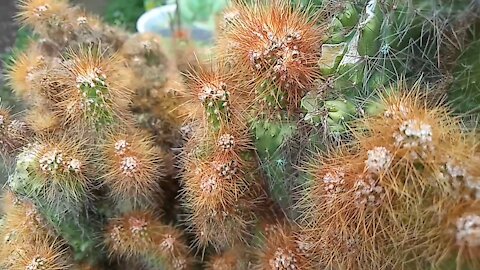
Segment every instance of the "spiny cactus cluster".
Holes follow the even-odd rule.
[[[175,136],[182,122],[180,112],[171,110],[180,101],[166,98],[176,96],[173,85],[181,86],[181,77],[174,61],[166,56],[163,41],[154,35],[146,34],[131,35],[118,28],[106,25],[98,18],[77,7],[60,0],[19,0],[17,20],[25,27],[31,28],[35,34],[26,52],[19,52],[8,70],[8,82],[16,97],[25,103],[26,111],[13,116],[7,108],[2,109],[2,150],[6,164],[13,168],[8,181],[3,201],[2,238],[0,269],[107,269],[128,265],[126,269],[145,267],[168,269],[188,269],[193,262],[184,233],[173,224],[163,209],[164,189],[176,189],[171,148],[179,143]],[[163,106],[160,110],[154,111],[155,106]]]
[[[19,53],[8,71],[8,80],[14,94],[25,104],[26,112],[14,115],[6,108],[0,110],[1,148],[6,164],[12,167],[2,202],[0,269],[344,269],[476,269],[480,267],[480,148],[475,115],[478,111],[477,66],[476,49],[480,7],[476,1],[423,0],[414,1],[386,0],[331,1],[234,0],[218,21],[217,40],[209,60],[192,63],[192,44],[181,30],[175,34],[176,48],[167,52],[164,40],[153,34],[128,34],[61,0],[21,0],[18,19],[24,26],[32,28],[36,36],[26,53]]]

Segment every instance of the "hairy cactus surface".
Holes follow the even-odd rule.
[[[207,270],[410,269],[472,270],[480,268],[480,140],[478,133],[479,91],[478,35],[480,4],[472,0],[232,0],[217,23],[216,41],[205,56],[190,38],[188,29],[174,28],[171,40],[151,33],[129,33],[63,0],[19,0],[16,20],[34,33],[26,52],[17,52],[6,72],[8,85],[23,107],[21,113],[12,113],[12,108],[0,107],[0,149],[5,165],[11,169],[0,203],[0,269],[118,269]]]

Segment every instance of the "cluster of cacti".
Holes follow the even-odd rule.
[[[8,73],[10,86],[27,107],[24,115],[11,115],[7,109],[0,110],[1,146],[6,162],[14,167],[2,202],[4,213],[0,227],[3,243],[0,249],[0,269],[468,269],[480,268],[480,139],[474,126],[480,93],[476,85],[478,66],[476,51],[479,4],[474,1],[432,0],[340,1],[234,0],[217,25],[218,33],[211,60],[193,65],[192,44],[181,30],[174,36],[177,46],[170,52],[164,50],[163,39],[153,34],[129,35],[60,0],[21,0],[19,20],[37,34],[27,53],[18,56]],[[185,79],[178,71],[186,71]]]
[[[477,186],[480,175],[474,164],[478,164],[478,140],[475,135],[463,132],[457,120],[449,115],[445,108],[425,101],[417,85],[412,89],[401,83],[391,92],[383,93],[381,99],[382,109],[379,114],[366,117],[354,124],[353,132],[355,139],[350,145],[329,151],[311,161],[309,170],[310,184],[303,201],[298,204],[304,211],[304,218],[307,222],[305,234],[320,265],[332,267],[340,265],[355,269],[395,269],[399,268],[416,269],[435,268],[458,259],[458,265],[468,264],[477,265],[479,260],[473,255],[478,247],[474,244],[477,210]]]
[[[161,39],[154,35],[144,34],[131,35],[117,28],[106,25],[98,18],[62,0],[19,0],[18,21],[25,27],[31,28],[35,35],[26,52],[19,52],[8,71],[8,81],[14,93],[25,105],[25,112],[18,115],[11,115],[8,109],[1,110],[2,127],[1,144],[6,163],[14,168],[9,177],[3,203],[4,214],[1,228],[2,240],[0,262],[0,269],[108,269],[126,264],[131,268],[188,269],[193,261],[183,232],[174,225],[163,208],[164,189],[175,188],[175,171],[172,167],[174,155],[169,150],[177,144],[174,133],[178,133],[182,120],[172,108],[176,108],[174,96],[172,80],[178,80],[181,86],[181,78],[174,62],[166,57]],[[155,111],[159,103],[164,107]]]

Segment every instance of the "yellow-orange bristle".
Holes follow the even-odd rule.
[[[164,175],[164,164],[166,157],[165,153],[153,144],[152,138],[139,131],[132,131],[128,132],[120,131],[112,131],[105,142],[103,153],[105,158],[105,162],[104,166],[105,174],[103,177],[105,183],[109,188],[112,196],[116,201],[127,200],[142,201],[142,199],[152,199],[159,191],[159,183],[162,179]]]
[[[253,144],[249,137],[247,129],[240,124],[238,125],[233,125],[229,127],[222,128],[218,134],[215,134],[212,139],[214,144],[213,156],[220,160],[225,159],[233,159],[241,161],[243,154],[253,150]]]
[[[192,135],[184,146],[183,165],[186,169],[184,178],[187,183],[198,184],[200,174],[211,174],[212,177],[216,175],[221,178],[228,178],[227,184],[236,185],[245,185],[250,181],[246,181],[245,173],[250,171],[253,165],[251,160],[248,159],[248,154],[253,150],[253,146],[248,134],[247,128],[240,123],[229,126],[221,127],[218,131],[213,134],[209,133],[206,126],[196,126]],[[230,169],[235,169],[228,174],[222,173],[219,169],[229,164]]]
[[[239,8],[237,8],[235,4],[230,6],[226,7],[223,12],[223,13],[219,14],[219,15],[216,19],[217,33],[221,34],[223,31],[227,31],[231,28],[229,28],[230,24],[234,23],[236,20],[240,18],[240,15]]]
[[[35,28],[44,28],[49,23],[53,23],[52,19],[53,20],[64,15],[65,11],[68,7],[67,1],[62,0],[20,0],[18,5],[19,11],[17,18],[23,25],[29,26]]]
[[[165,66],[167,62],[166,55],[164,55],[164,50],[162,46],[164,42],[160,36],[152,33],[141,33],[133,35],[123,46],[122,49],[122,55],[124,55],[132,61],[131,64],[138,65],[142,63],[138,61],[148,61],[148,59],[141,59],[141,57],[146,58],[147,56],[152,54],[153,57],[158,57],[158,59],[152,59],[153,63],[143,63],[148,66],[156,64]]]
[[[282,225],[278,224],[268,228],[263,245],[255,250],[255,262],[253,268],[256,269],[269,269],[273,270],[294,269],[313,269],[308,256],[305,243],[299,240],[296,232],[288,225]]]
[[[363,153],[354,145],[344,148],[338,149],[311,160],[307,170],[312,179],[297,207],[305,212],[301,219],[303,223],[302,234],[312,249],[313,257],[327,267],[334,267],[336,262],[343,267],[352,268],[360,267],[364,262],[365,258],[356,257],[356,254],[368,256],[373,256],[378,253],[382,260],[378,259],[373,260],[375,263],[393,258],[387,254],[388,249],[378,248],[376,250],[372,247],[380,243],[389,243],[388,229],[394,227],[388,214],[394,212],[391,192],[383,185],[381,175],[378,170],[368,169]],[[402,224],[396,224],[402,229],[408,225]],[[352,235],[358,238],[352,239]],[[375,264],[369,264],[372,268]],[[372,163],[377,165],[382,163]]]
[[[31,129],[38,134],[47,133],[51,133],[60,128],[60,121],[57,116],[54,112],[44,106],[35,106],[28,111],[26,116],[26,120]]]
[[[189,248],[186,244],[183,233],[182,231],[172,226],[165,225],[163,229],[162,234],[158,234],[153,240],[153,242],[156,247],[156,254],[164,259],[168,263],[170,268],[176,270],[183,270],[189,269],[192,265],[192,258],[189,254]]]
[[[218,133],[212,136],[206,136],[202,135],[203,131],[200,127],[187,144],[185,150],[183,165],[185,169],[183,176],[183,190],[185,202],[191,208],[199,211],[203,209],[211,211],[215,209],[229,208],[249,190],[253,178],[250,174],[253,170],[253,165],[250,160],[245,160],[245,155],[252,149],[252,145],[242,127],[229,127],[221,128]]]
[[[107,247],[110,253],[110,257],[114,257],[128,259],[135,259],[148,265],[156,261],[161,260],[163,266],[169,269],[182,270],[190,269],[193,261],[189,254],[189,250],[185,243],[183,233],[179,230],[171,226],[164,225],[151,213],[143,211],[137,211],[128,213],[119,218],[113,219],[109,222],[105,235]]]
[[[41,55],[39,51],[34,48],[31,49],[28,54],[23,53],[18,55],[13,61],[11,65],[6,69],[8,70],[7,77],[8,82],[10,86],[16,95],[16,96],[25,100],[32,97],[34,92],[36,91],[35,87],[36,85],[34,80],[38,79],[39,74],[45,71],[46,65],[47,64],[45,58]]]
[[[85,38],[92,38],[87,35],[101,34],[101,28],[105,25],[100,16],[98,15],[89,13],[86,9],[81,6],[77,5],[71,7],[68,11],[66,15],[68,16],[68,20],[72,27],[76,33],[80,38],[78,39]],[[88,42],[99,42],[97,41],[85,40],[81,40],[84,44]]]
[[[12,264],[11,270],[26,270],[24,269],[41,270],[45,269],[54,270],[60,270],[69,269],[71,266],[65,245],[61,240],[52,240],[48,238],[46,239],[38,239],[33,246],[28,244],[24,246],[20,245],[17,251],[20,255]]]
[[[163,231],[161,235],[157,235],[153,240],[154,244],[158,246],[160,254],[165,257],[176,256],[188,253],[188,248],[184,244],[183,239],[183,235],[182,231],[174,227],[170,226],[165,226]]]
[[[157,249],[154,240],[158,239],[158,235],[162,234],[164,230],[164,227],[152,213],[136,211],[125,214],[120,217],[109,221],[105,233],[105,242],[111,257],[116,257],[129,259],[129,258],[142,256]]]
[[[128,65],[133,71],[137,79],[131,87],[138,90],[148,89],[152,92],[160,92],[166,81],[170,79],[168,76],[170,72],[171,66],[170,61],[165,53],[163,46],[163,41],[160,36],[152,33],[140,33],[132,36],[124,43],[120,52],[123,57],[126,58]],[[145,100],[145,102],[150,103],[158,100]],[[139,104],[134,103],[136,107]]]
[[[191,112],[190,119],[201,119],[206,123],[219,123],[220,127],[228,126],[230,121],[244,119],[240,112],[244,110],[246,99],[242,100],[243,88],[238,80],[237,76],[229,71],[228,67],[222,64],[211,64],[200,68],[196,71],[189,74],[188,92],[184,94],[197,109]],[[243,121],[237,121],[241,123]]]
[[[189,169],[184,176],[184,191],[187,204],[192,208],[198,210],[211,210],[231,207],[239,198],[245,194],[249,187],[248,182],[237,161],[234,160],[226,162],[211,162],[196,164],[197,163],[189,164]]]
[[[303,212],[313,216],[304,218],[317,220],[326,213],[335,212],[346,207],[348,205],[353,207],[356,200],[354,194],[358,181],[364,177],[364,165],[355,149],[348,149],[342,148],[331,152],[318,154],[308,162],[306,169],[311,178],[311,182],[305,189],[302,200],[299,203],[299,207],[308,209]],[[361,204],[361,198],[357,197],[358,203]]]
[[[433,178],[421,177],[420,173],[429,173],[438,174],[440,160],[445,158],[450,151],[448,143],[462,132],[457,120],[449,114],[448,110],[442,105],[429,103],[417,84],[410,90],[404,83],[400,83],[395,92],[382,94],[381,98],[384,110],[381,114],[363,119],[358,127],[364,131],[354,131],[355,135],[362,148],[368,151],[372,151],[376,148],[382,148],[391,155],[397,171],[402,170],[405,174],[404,179],[410,183],[402,183],[398,181],[386,184],[394,186],[398,190],[404,189],[408,185],[421,190],[432,184],[448,188],[448,183],[442,182],[438,178],[436,183],[432,183]],[[417,168],[419,164],[426,169],[421,172]],[[416,182],[411,182],[412,177],[417,178]]]
[[[453,210],[449,213],[448,222],[443,231],[444,236],[451,242],[446,241],[442,244],[446,243],[453,247],[450,254],[451,259],[456,258],[457,262],[457,265],[474,269],[478,268],[480,265],[480,259],[477,254],[480,250],[480,225],[479,204],[477,200],[473,202],[465,203],[456,205]]]
[[[471,200],[476,200],[480,198],[480,167],[476,165],[480,163],[479,140],[478,135],[474,132],[465,132],[456,134],[446,143],[445,155],[439,159],[437,166],[439,167],[436,177],[450,184],[451,191],[453,196],[468,198]]]
[[[163,89],[165,94],[169,97],[172,97],[172,100],[167,99],[166,101],[170,102],[167,107],[165,107],[168,112],[179,118],[176,120],[178,125],[184,124],[188,119],[188,118],[195,106],[187,100],[191,97],[186,96],[187,91],[184,83],[184,79],[182,75],[179,70],[178,71],[174,65],[170,65],[166,75],[168,79],[165,84]]]
[[[93,184],[89,177],[91,172],[91,162],[89,153],[84,146],[85,142],[81,133],[76,133],[74,138],[71,134],[67,133],[62,135],[54,135],[48,134],[38,137],[34,144],[32,144],[32,153],[34,156],[34,166],[32,169],[32,181],[36,181],[35,184],[42,188],[41,194],[47,201],[53,205],[58,205],[66,203],[70,203],[74,206],[84,202],[89,199],[89,191]]]
[[[306,213],[301,219],[303,225],[302,232],[308,242],[312,243],[315,258],[324,268],[367,269],[398,269],[405,268],[420,269],[441,263],[447,258],[452,257],[452,236],[448,235],[459,216],[454,216],[451,222],[446,222],[456,206],[475,201],[479,171],[471,166],[478,155],[478,139],[465,133],[457,119],[449,115],[448,109],[436,101],[430,103],[417,84],[412,89],[400,82],[395,91],[380,94],[384,110],[381,114],[370,116],[357,122],[354,131],[356,141],[337,150],[322,154],[308,162],[307,172],[311,178],[297,206]]]
[[[317,65],[321,52],[321,45],[325,32],[323,27],[317,25],[312,18],[300,9],[296,9],[286,1],[259,1],[254,6],[243,4],[238,4],[234,7],[238,10],[235,20],[231,20],[227,31],[223,32],[220,39],[220,46],[223,46],[228,58],[234,60],[235,66],[246,76],[260,85],[270,80],[286,94],[286,100],[290,109],[296,109],[300,100],[307,90],[311,88],[320,76]]]
[[[6,213],[11,209],[15,208],[14,207],[20,203],[20,201],[18,197],[11,191],[10,190],[6,190],[2,195],[1,197],[1,201],[2,203],[0,205],[1,212],[0,213],[4,215]]]
[[[11,110],[1,105],[0,106],[0,153],[6,157],[14,153],[24,145],[30,135],[30,131],[28,126],[24,121],[17,119],[12,115]]]
[[[35,205],[28,201],[17,197],[12,191],[7,191],[2,198],[2,203],[4,210],[4,229],[7,231],[13,231],[17,234],[16,241],[23,242],[27,242],[31,239],[45,237],[52,233],[38,211]]]
[[[226,251],[211,257],[206,264],[205,268],[208,270],[239,270],[246,269],[246,264],[245,247],[238,246],[240,247],[234,247]]]
[[[236,205],[228,208],[220,208],[212,210],[204,209],[196,209],[188,208],[189,213],[185,221],[188,225],[189,231],[196,235],[194,246],[200,249],[210,246],[217,250],[221,250],[238,244],[242,244],[247,242],[250,236],[249,230],[253,224],[255,218],[253,212],[252,202],[245,199],[241,199],[236,202]]]
[[[66,123],[80,123],[84,122],[97,124],[103,124],[108,123],[117,118],[122,119],[129,105],[132,92],[126,87],[129,76],[128,70],[124,67],[122,59],[115,55],[107,55],[107,52],[99,46],[89,46],[70,51],[63,64],[64,68],[57,79],[59,83],[64,84],[66,88],[59,94],[61,102],[56,103],[56,113],[64,119]]]
[[[37,244],[37,239],[47,239],[53,235],[53,232],[47,226],[33,204],[27,201],[22,200],[10,191],[7,191],[4,195],[1,202],[4,209],[4,214],[0,228],[0,236],[2,240],[2,244],[0,246],[0,267],[6,267],[7,269],[20,260],[22,253],[21,247],[31,246]]]
[[[183,188],[181,192],[183,202],[189,212],[187,219],[191,229],[197,236],[197,247],[203,248],[211,244],[216,249],[245,241],[248,237],[248,228],[254,218],[254,206],[256,197],[252,193],[254,181],[252,160],[248,159],[249,151],[253,149],[246,132],[246,128],[242,125],[223,126],[213,134],[205,132],[206,127],[199,126],[185,147],[183,166],[185,168],[183,176]],[[250,204],[245,202],[253,197]]]

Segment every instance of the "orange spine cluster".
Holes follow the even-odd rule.
[[[307,91],[311,89],[319,78],[317,63],[321,53],[322,26],[317,26],[312,18],[303,10],[291,6],[285,1],[256,1],[253,6],[241,1],[235,1],[225,14],[220,26],[219,42],[216,51],[218,56],[209,68],[201,67],[190,76],[189,92],[185,95],[190,98],[191,114],[195,128],[194,134],[184,147],[182,197],[187,210],[187,222],[196,237],[196,244],[201,247],[212,247],[218,252],[249,242],[251,232],[255,229],[253,225],[258,221],[257,213],[266,203],[266,183],[264,183],[250,133],[250,122],[262,124],[256,117],[260,115],[277,120],[276,114],[270,113],[272,108],[275,113],[284,111],[297,112],[300,100]],[[231,263],[220,259],[217,263],[211,262],[208,267],[225,267]],[[277,208],[276,205],[264,212],[269,212]],[[272,137],[278,135],[272,130]]]
[[[10,158],[10,156],[15,154],[19,149],[25,145],[26,141],[25,137],[29,135],[30,133],[29,127],[27,125],[24,121],[14,118],[11,113],[9,109],[0,107],[0,147],[2,155],[6,158]]]
[[[105,142],[103,154],[105,160],[104,167],[105,174],[103,178],[110,191],[110,195],[115,201],[120,202],[132,201],[133,204],[152,201],[159,194],[160,190],[159,184],[164,175],[164,171],[163,164],[165,155],[159,148],[155,146],[151,139],[140,131],[123,132],[115,129],[114,133],[110,134]]]
[[[286,1],[258,1],[254,6],[243,3],[236,4],[225,16],[225,24],[219,38],[220,49],[222,57],[230,61],[236,71],[244,75],[245,79],[253,83],[250,94],[255,95],[254,100],[262,101],[273,95],[278,106],[285,104],[289,110],[294,111],[298,109],[299,103],[304,94],[315,85],[315,81],[320,77],[317,64],[321,54],[321,45],[324,32],[323,26],[316,25],[315,20],[302,9],[297,6],[292,6]],[[281,90],[281,94],[274,94],[272,89],[260,90],[264,88],[277,88]]]
[[[132,37],[129,43],[124,43],[128,36],[120,29],[106,25],[98,18],[63,0],[20,0],[18,6],[19,11],[17,19],[23,26],[31,28],[39,38],[31,40],[27,52],[18,54],[8,68],[7,80],[15,95],[25,103],[26,111],[21,121],[14,118],[7,109],[0,109],[0,144],[3,155],[17,154],[15,170],[9,179],[9,187],[15,194],[27,197],[42,214],[34,214],[46,222],[41,227],[48,231],[48,237],[43,235],[30,241],[23,239],[41,229],[24,226],[19,216],[13,217],[16,206],[8,205],[11,209],[3,216],[1,232],[11,235],[15,242],[1,249],[1,254],[9,260],[7,269],[71,269],[96,268],[104,265],[115,268],[115,259],[108,263],[106,255],[96,249],[102,240],[96,233],[103,228],[105,220],[138,210],[157,211],[162,206],[161,187],[167,172],[173,174],[175,169],[166,167],[166,163],[172,164],[165,150],[170,150],[171,145],[158,145],[154,138],[137,128],[131,104],[134,91],[144,87],[148,88],[163,87],[151,74],[149,78],[143,77],[136,86],[131,79],[141,68],[134,65],[136,57],[126,53],[138,37]],[[191,262],[180,232],[155,220],[153,221],[154,231],[161,229],[162,234],[155,233],[148,245],[148,263],[154,263],[152,268],[176,266],[173,269],[188,269]],[[151,67],[151,71],[166,72],[165,57],[157,39],[150,36],[143,40],[145,44],[143,60],[152,62],[138,64]],[[131,245],[124,248],[123,252],[147,252],[146,247]],[[131,224],[131,234],[127,236],[140,243],[136,233],[138,224]],[[18,248],[17,256],[11,260],[9,252]],[[165,258],[165,261],[153,262],[157,257]],[[169,73],[178,75],[175,71],[168,66]],[[30,218],[33,214],[26,211],[25,218]],[[74,258],[76,262],[70,262],[64,258]],[[131,217],[132,221],[142,221]]]
[[[71,51],[67,56],[63,65],[64,69],[58,78],[58,84],[64,85],[63,91],[57,94],[61,99],[55,103],[55,112],[64,116],[66,122],[74,124],[84,121],[96,124],[111,123],[113,119],[119,118],[124,119],[131,97],[131,91],[126,87],[126,83],[129,77],[129,71],[124,68],[122,60],[116,56],[112,56],[106,55],[107,52],[99,47],[81,47],[76,51]]]
[[[181,270],[185,270],[190,268],[193,261],[189,254],[189,250],[184,241],[182,232],[177,229],[170,226],[164,225],[152,214],[147,212],[130,212],[109,222],[105,237],[106,245],[112,258],[131,259],[137,260],[141,264],[153,267],[162,265],[168,269]]]
[[[42,50],[47,54],[51,56],[56,54],[59,50],[63,50],[69,46],[77,46],[82,44],[97,43],[100,41],[106,44],[111,44],[113,51],[118,50],[126,38],[126,34],[120,29],[103,24],[100,19],[95,16],[89,14],[79,7],[71,7],[66,0],[20,0],[18,6],[19,12],[16,19],[23,25],[32,28],[34,32],[44,38],[39,43]]]
[[[52,136],[39,137],[33,144],[31,151],[33,158],[31,181],[28,185],[32,185],[31,192],[35,193],[30,195],[42,197],[52,206],[62,205],[76,209],[82,203],[88,202],[90,189],[93,187],[94,183],[89,179],[91,167],[91,159],[88,153],[82,146],[81,136],[73,137],[65,133],[62,137]]]
[[[17,196],[8,190],[2,199],[1,203],[3,208],[3,219],[0,228],[0,234],[2,241],[0,248],[0,267],[7,269],[66,269],[70,264],[63,242],[55,238],[54,233],[42,217],[34,205],[30,202]]]
[[[255,161],[251,151],[252,147],[245,127],[241,120],[240,112],[243,105],[241,101],[242,90],[235,78],[225,67],[218,65],[209,70],[201,69],[198,74],[192,75],[191,84],[192,105],[197,107],[192,116],[198,124],[194,135],[186,144],[184,154],[183,199],[188,210],[187,220],[192,231],[196,234],[198,246],[205,247],[211,244],[218,250],[246,240],[248,229],[254,218],[253,210],[255,197],[252,193],[252,187],[256,177],[253,173]]]
[[[245,259],[246,257],[245,246],[238,246],[227,250],[219,254],[212,256],[205,265],[205,269],[210,270],[241,270],[248,269],[247,266],[248,264]]]
[[[253,269],[285,270],[290,269],[314,269],[310,259],[310,244],[304,241],[300,235],[291,226],[287,225],[276,224],[268,226],[265,231],[265,239],[263,245],[257,248],[254,254],[255,258]]]
[[[480,175],[478,170],[472,166],[478,158],[478,142],[475,137],[463,132],[459,122],[440,104],[428,101],[416,85],[412,90],[401,84],[394,91],[382,94],[381,102],[383,110],[378,115],[367,117],[357,123],[354,132],[357,143],[329,153],[312,162],[309,171],[312,181],[300,205],[305,211],[304,220],[308,223],[304,231],[307,239],[314,244],[317,263],[326,267],[342,267],[364,269],[394,269],[408,267],[419,268],[438,265],[456,258],[458,251],[467,258],[467,262],[474,265],[478,263],[471,255],[478,246],[469,241],[475,238],[473,230],[476,216],[471,214],[477,206],[476,185]],[[466,260],[458,259],[459,265]]]

